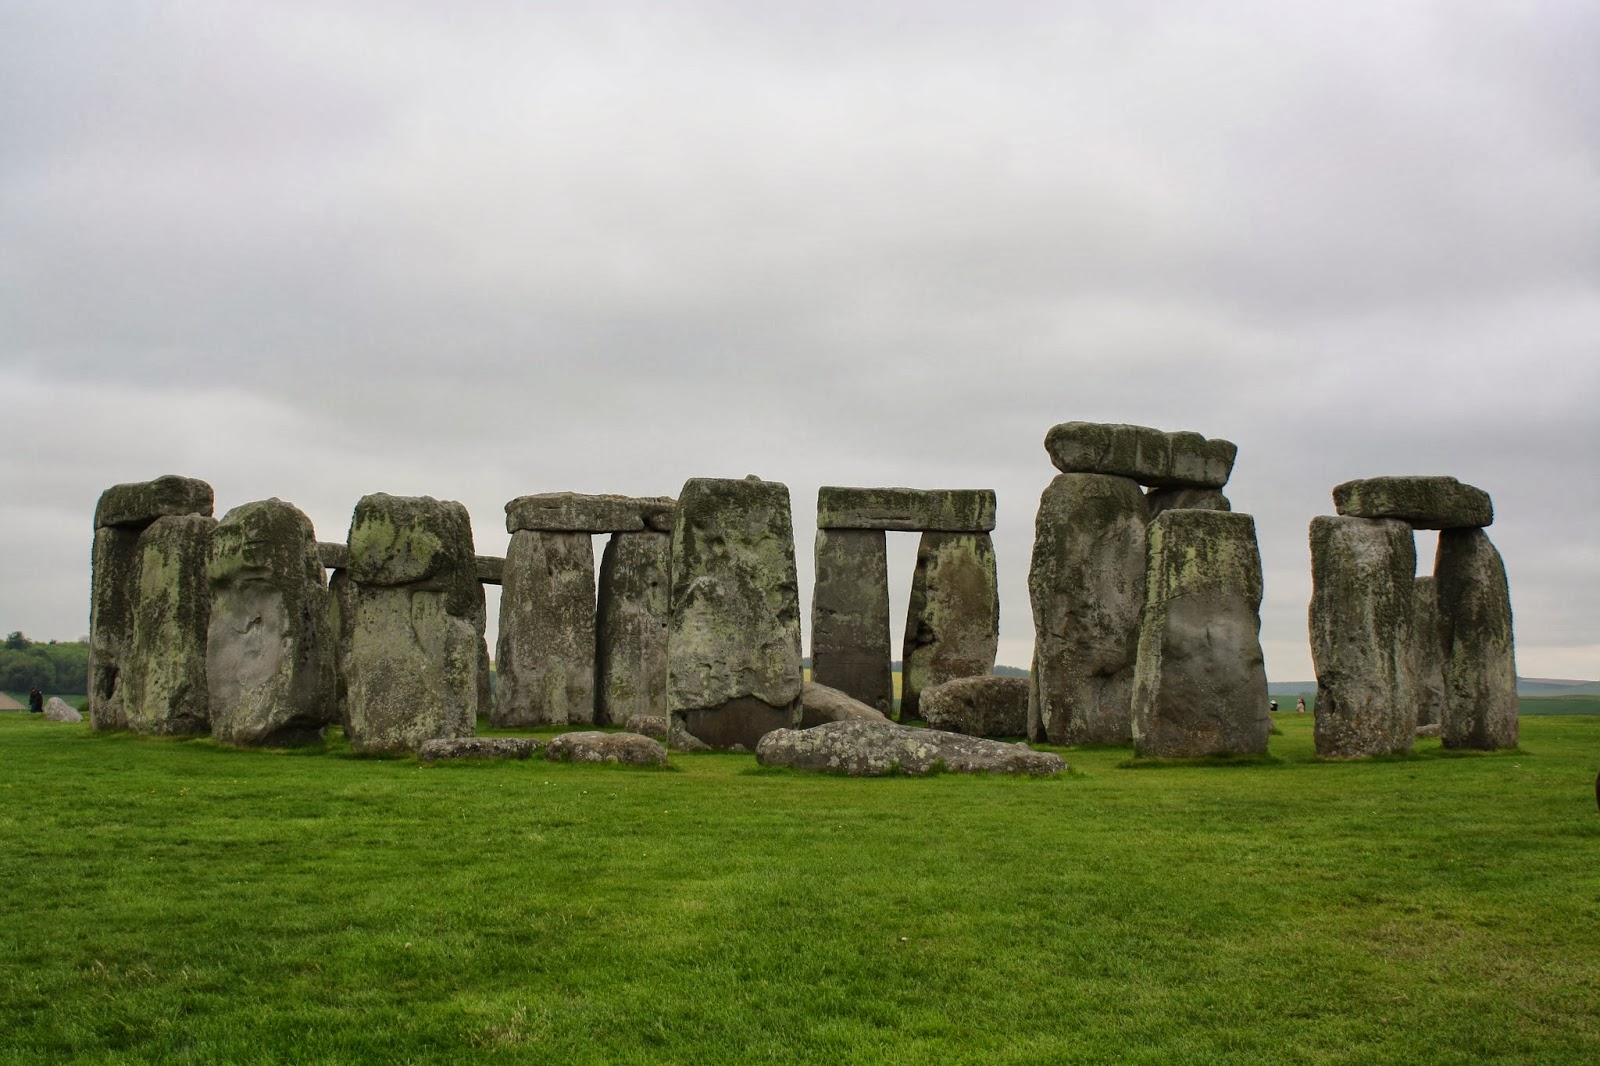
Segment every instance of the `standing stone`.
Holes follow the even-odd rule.
[[[94,531],[87,711],[94,730],[118,730],[127,728],[127,671],[132,653],[134,614],[137,598],[141,556],[138,532],[123,528],[101,528]]]
[[[812,676],[815,682],[838,690],[888,716],[894,710],[886,542],[886,534],[882,530],[818,528],[815,549],[815,579],[812,620]]]
[[[959,677],[982,676],[992,674],[998,643],[998,582],[994,550],[989,533],[926,532],[920,537],[903,645],[901,722],[920,717],[920,694],[925,689]]]
[[[346,673],[348,730],[353,751],[414,751],[424,739],[472,735],[475,730],[482,644],[478,622],[484,612],[482,587],[477,581],[470,519],[461,503],[374,493],[357,502],[349,534],[351,597]]]
[[[1413,655],[1412,677],[1417,704],[1417,727],[1441,727],[1447,701],[1444,673],[1444,638],[1439,618],[1436,582],[1432,576],[1415,577],[1413,588],[1411,651]]]
[[[744,480],[690,479],[679,496],[671,548],[669,608],[668,708],[689,734],[714,747],[752,749],[767,731],[796,726],[801,716],[802,675],[798,593],[790,501],[787,486],[750,477]]]
[[[139,537],[140,562],[133,628],[132,653],[124,668],[128,686],[125,705],[128,729],[141,733],[165,735],[205,733],[209,725],[206,670],[206,644],[210,602],[206,571],[209,542],[215,522],[210,516],[190,515],[158,517]]]
[[[1222,754],[1265,754],[1271,726],[1264,660],[1259,638],[1263,578],[1254,522],[1250,515],[1208,510],[1181,509],[1164,512],[1150,524],[1146,607],[1141,627],[1133,697],[1133,739],[1137,754],[1153,757],[1180,758]]]
[[[328,585],[330,626],[335,642],[334,665],[336,720],[349,733],[348,704],[347,666],[354,616],[354,588],[347,569],[336,569],[331,572]]]
[[[667,718],[668,573],[671,547],[671,535],[649,530],[612,535],[603,553],[599,573],[598,601],[595,616],[595,724],[624,726],[635,716]]]
[[[1414,744],[1417,713],[1411,619],[1415,594],[1415,544],[1411,527],[1402,521],[1319,515],[1310,524],[1313,590],[1309,614],[1311,647],[1317,678],[1314,733],[1317,755],[1326,758],[1349,758],[1409,751]]]
[[[497,697],[492,719],[497,726],[508,727],[594,722],[596,588],[592,539],[589,533],[518,530],[512,534],[503,574],[497,665]]]
[[[337,717],[335,686],[336,644],[329,613],[329,597],[311,521],[297,508],[277,498],[233,507],[212,532],[207,575],[211,597],[206,659],[212,734],[220,742],[244,746],[290,746],[320,742],[326,725]]]
[[[1494,750],[1516,747],[1518,740],[1518,713],[1511,605],[1502,557],[1482,529],[1446,529],[1440,533],[1435,565],[1440,625],[1443,636],[1447,705],[1442,732],[1443,747]]]
[[[1125,743],[1132,739],[1132,698],[1134,670],[1146,593],[1146,499],[1136,482],[1126,477],[1089,473],[1059,474],[1041,496],[1029,582],[1035,628],[1035,664],[1032,674],[1028,734],[1035,741],[1056,744]]]

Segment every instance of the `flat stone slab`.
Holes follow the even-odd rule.
[[[559,761],[637,765],[664,765],[667,761],[667,751],[657,740],[635,733],[607,733],[596,730],[563,734],[551,740],[546,750],[546,757],[553,761]]]
[[[1009,744],[930,729],[919,729],[896,724],[854,720],[831,723],[804,730],[781,729],[768,733],[758,742],[756,754],[759,764],[836,773],[848,776],[881,776],[891,773],[922,775],[941,768],[947,772],[1040,775],[1060,774],[1069,768],[1059,755],[1032,751],[1026,744]]]
[[[870,488],[825,486],[818,489],[818,529],[856,529],[913,532],[991,532],[996,526],[996,493],[989,489],[926,490],[900,487]]]
[[[1127,477],[1147,486],[1221,489],[1229,479],[1238,449],[1231,441],[1207,438],[1191,431],[1167,432],[1144,426],[1082,422],[1067,422],[1054,427],[1046,434],[1045,447],[1055,467],[1063,473],[1095,473]]]
[[[66,723],[75,723],[84,721],[82,714],[65,701],[58,697],[52,697],[45,702],[43,709],[43,718],[47,720]]]
[[[468,759],[493,759],[497,758],[526,760],[542,746],[542,741],[532,738],[498,737],[461,737],[457,738],[435,738],[422,741],[417,753],[420,761],[429,762]]]
[[[1333,488],[1333,498],[1338,514],[1371,519],[1399,519],[1415,528],[1440,530],[1488,527],[1493,521],[1493,506],[1488,492],[1446,476],[1385,476],[1348,481]]]
[[[802,691],[802,715],[800,727],[804,729],[834,722],[856,720],[876,722],[889,722],[888,718],[875,708],[837,689],[812,681],[805,681]]]
[[[522,531],[584,533],[596,534],[640,531],[648,527],[659,531],[670,531],[674,502],[669,498],[641,498],[608,494],[593,495],[565,492],[521,496],[505,504],[507,533]]]
[[[505,562],[504,557],[484,556],[475,556],[475,562],[477,578],[480,583],[485,584],[502,585]]]
[[[150,481],[115,485],[103,492],[98,501],[95,514],[95,528],[121,527],[142,528],[161,517],[194,514],[213,516],[214,496],[212,487],[202,480],[174,475],[165,475]]]
[[[346,570],[349,566],[349,549],[347,544],[335,542],[317,542],[316,548],[319,559],[323,567],[328,570]]]
[[[988,676],[956,679],[933,686],[922,693],[920,708],[923,717],[930,728],[977,737],[1021,737],[1028,733],[1028,709],[1031,683],[1028,677]]]

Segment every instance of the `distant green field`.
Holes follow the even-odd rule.
[[[1592,695],[1519,697],[1519,715],[1526,716],[1573,715],[1600,715],[1600,696]]]

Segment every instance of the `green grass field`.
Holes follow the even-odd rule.
[[[1130,748],[1069,750],[1074,773],[1053,781],[955,777],[853,780],[760,769],[749,755],[675,756],[670,771],[521,763],[421,767],[412,759],[354,759],[337,743],[319,755],[228,751],[211,743],[102,735],[13,712],[0,718],[0,1062],[679,1062],[1593,1063],[1600,1060],[1600,817],[1595,808],[1600,716],[1528,719],[1519,752],[1448,757],[1426,740],[1413,758],[1326,764],[1311,759],[1311,717],[1288,712],[1265,765],[1125,767]]]

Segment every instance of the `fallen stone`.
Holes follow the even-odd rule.
[[[491,718],[496,726],[511,727],[594,722],[596,588],[592,542],[588,533],[519,531],[513,534],[507,552],[500,608],[496,699]]]
[[[953,532],[976,533],[993,531],[996,523],[996,496],[993,490],[925,490],[899,487],[871,488],[824,486],[818,492],[818,528],[915,532]]]
[[[52,696],[46,701],[43,708],[43,719],[52,721],[67,723],[75,723],[84,721],[83,715],[75,708],[60,698]]]
[[[812,616],[812,678],[819,683],[838,690],[888,716],[894,707],[887,569],[886,535],[882,530],[818,528],[815,551],[815,579]]]
[[[1419,724],[1416,729],[1415,734],[1417,739],[1437,738],[1441,736],[1442,725],[1438,722],[1431,722],[1433,723]]]
[[[1412,654],[1411,669],[1411,683],[1417,706],[1417,720],[1419,727],[1442,723],[1448,702],[1444,671],[1444,637],[1439,618],[1436,583],[1432,576],[1414,578],[1413,588],[1412,623],[1409,647]]]
[[[1263,577],[1253,518],[1247,514],[1202,510],[1169,510],[1150,522],[1146,604],[1141,626],[1133,694],[1133,738],[1136,754],[1158,758],[1189,758],[1213,755],[1266,753],[1271,724],[1263,654],[1259,640]]]
[[[1337,514],[1372,519],[1398,519],[1415,528],[1438,530],[1487,527],[1493,520],[1492,502],[1487,492],[1448,476],[1387,476],[1344,482],[1333,489],[1333,497]]]
[[[689,753],[712,751],[711,747],[691,735],[669,715],[650,715],[636,714],[623,723],[623,730],[651,737],[668,745],[672,750]]]
[[[1443,644],[1447,708],[1443,717],[1442,746],[1455,749],[1500,750],[1518,746],[1518,711],[1512,613],[1503,559],[1482,529],[1447,529],[1440,533],[1434,571]]]
[[[1065,473],[1094,473],[1131,478],[1146,486],[1221,489],[1228,481],[1238,448],[1231,442],[1186,431],[1168,433],[1148,427],[1123,424],[1070,422],[1057,425],[1047,432],[1045,447],[1057,469]]]
[[[337,720],[336,672],[337,652],[323,565],[311,521],[297,508],[276,498],[231,508],[211,533],[207,576],[211,602],[207,636],[206,667],[212,736],[231,745],[284,747],[320,743],[327,723]]]
[[[1080,473],[1058,475],[1041,495],[1029,581],[1035,633],[1035,655],[1027,736],[1036,741],[1062,745],[1089,743],[1126,743],[1132,739],[1132,691],[1140,628],[1146,597],[1146,499],[1132,478]]]
[[[319,562],[328,570],[343,570],[349,567],[349,549],[347,544],[335,542],[318,542],[316,546]]]
[[[805,729],[834,722],[855,720],[885,722],[890,720],[877,709],[839,690],[814,681],[808,681],[803,685],[801,728]]]
[[[134,610],[137,600],[141,563],[139,534],[132,529],[109,527],[95,530],[92,559],[87,712],[94,730],[118,730],[127,728],[127,670],[133,651]]]
[[[125,707],[128,728],[139,733],[162,735],[206,733],[209,724],[206,648],[210,603],[206,572],[209,543],[215,520],[207,515],[183,515],[158,518],[139,535],[140,563],[134,611],[132,649],[125,667],[128,688]]]
[[[749,479],[690,479],[679,495],[671,547],[667,708],[695,737],[716,748],[751,747],[769,730],[794,726],[800,718],[802,678],[798,592],[789,493],[784,484]]]
[[[990,676],[955,679],[929,688],[922,693],[921,712],[929,728],[980,737],[1021,737],[1027,734],[1031,682],[1029,678]]]
[[[1153,488],[1144,495],[1151,520],[1165,510],[1188,509],[1231,511],[1231,503],[1220,490],[1197,488]]]
[[[1416,563],[1412,529],[1401,521],[1322,516],[1312,519],[1310,534],[1313,591],[1309,614],[1311,649],[1318,682],[1314,731],[1316,750],[1319,757],[1343,759],[1408,751],[1414,743],[1417,715],[1411,623]]]
[[[103,492],[96,506],[95,525],[96,529],[114,527],[142,530],[159,517],[197,514],[209,517],[213,515],[214,497],[212,487],[202,480],[174,475],[165,475],[151,481],[115,485]]]
[[[436,738],[423,741],[418,749],[419,761],[432,762],[465,759],[490,759],[501,758],[525,760],[541,747],[541,741],[531,738],[497,737],[460,737],[456,738]]]
[[[601,558],[595,614],[594,721],[602,725],[620,725],[637,715],[667,717],[668,570],[672,538],[668,535],[647,529],[641,532],[612,534]]]
[[[634,733],[608,733],[596,731],[565,733],[551,740],[546,749],[546,757],[553,761],[624,764],[631,765],[665,765],[667,761],[667,750],[655,739]]]
[[[991,675],[998,644],[998,580],[992,540],[987,533],[972,534],[931,532],[921,535],[912,582],[902,653],[901,721],[920,717],[920,694],[930,687],[959,677]]]
[[[558,492],[523,496],[506,503],[507,532],[513,534],[520,531],[593,534],[637,531],[645,529],[643,500],[620,495],[593,495],[568,492]]]
[[[502,585],[505,561],[503,557],[485,556],[475,556],[475,562],[477,577],[480,583],[485,584]]]
[[[826,724],[803,730],[780,729],[763,736],[755,751],[759,764],[843,774],[849,776],[881,776],[894,773],[920,775],[940,770],[958,773],[1049,775],[1063,772],[1069,767],[1057,754],[1035,752],[1023,744],[1009,744],[930,729],[920,729],[887,722],[853,720]]]

